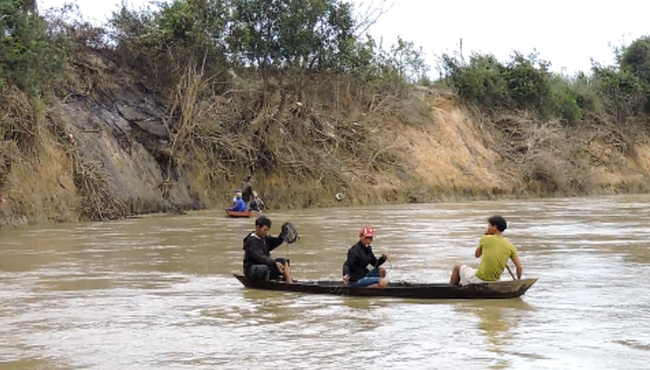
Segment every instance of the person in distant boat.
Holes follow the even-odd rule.
[[[384,262],[388,260],[388,254],[383,254],[378,260],[372,250],[371,244],[374,237],[374,228],[366,226],[361,229],[359,237],[359,241],[348,250],[347,259],[343,266],[343,284],[347,286],[348,284],[352,287],[357,287],[386,288],[388,284],[386,277],[386,270],[380,267]],[[367,265],[373,266],[373,270],[368,270]]]
[[[235,198],[235,202],[234,206],[228,208],[228,210],[236,212],[242,212],[246,211],[246,208],[244,203],[242,199],[242,195],[238,192]]]
[[[251,211],[261,212],[265,211],[265,205],[263,201],[258,197],[258,193],[255,191],[253,191],[253,198],[251,201],[249,209]]]
[[[271,259],[270,252],[280,246],[284,241],[282,233],[276,238],[268,234],[272,224],[271,220],[265,216],[260,216],[255,221],[255,230],[246,236],[243,240],[244,257],[243,264],[244,275],[249,278],[265,280],[283,280],[290,284],[293,283],[290,270],[290,260],[281,258]]]
[[[253,177],[251,176],[247,176],[242,184],[242,198],[245,204],[247,210],[251,209],[250,208],[250,203],[253,197],[253,191],[252,187]]]
[[[479,244],[475,252],[475,258],[481,258],[478,271],[466,265],[455,265],[452,271],[450,282],[451,285],[462,285],[475,284],[498,281],[507,265],[508,260],[511,258],[517,269],[517,279],[521,279],[522,273],[522,267],[518,257],[517,251],[513,244],[502,236],[507,227],[507,221],[501,216],[496,215],[489,218],[486,233],[479,239]]]
[[[237,196],[239,193],[239,197],[242,198],[242,194],[241,190],[236,190],[235,192],[235,196],[233,198],[232,203],[233,201],[232,205],[234,206],[237,202],[237,198],[238,200]]]

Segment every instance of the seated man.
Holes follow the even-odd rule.
[[[374,230],[370,227],[363,227],[360,232],[359,241],[348,250],[347,259],[343,266],[343,284],[346,285],[350,284],[351,287],[356,287],[387,288],[388,282],[385,278],[386,272],[384,268],[379,268],[388,258],[388,254],[383,254],[378,261],[372,251],[371,243],[374,237]],[[373,266],[373,270],[369,271],[367,267],[369,264]]]
[[[237,193],[236,197],[235,198],[235,202],[234,206],[228,208],[228,210],[236,212],[242,212],[246,211],[246,207],[244,201],[243,201],[241,193]]]
[[[450,285],[461,285],[474,284],[498,281],[507,265],[508,259],[512,259],[517,269],[517,279],[521,279],[522,273],[522,268],[515,247],[506,239],[501,234],[507,229],[507,222],[502,216],[493,216],[488,219],[488,225],[484,236],[480,238],[479,245],[475,252],[475,257],[481,259],[478,271],[466,265],[458,265],[454,266],[450,280]]]
[[[238,193],[241,199],[242,195],[242,194],[241,190],[236,190],[235,195],[233,198],[232,203],[233,207],[236,203],[237,201],[237,197]]]
[[[281,245],[284,241],[282,233],[277,237],[270,236],[268,232],[272,224],[271,220],[264,216],[259,216],[255,222],[255,231],[247,235],[243,241],[243,248],[245,252],[243,263],[244,275],[249,278],[267,280],[277,280],[281,278],[291,285],[292,281],[290,269],[290,261],[282,258],[270,259],[270,252]]]
[[[265,210],[265,205],[262,200],[258,197],[258,193],[255,191],[253,191],[253,198],[251,201],[249,210],[252,211],[261,212]]]

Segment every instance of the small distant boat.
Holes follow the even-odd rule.
[[[315,294],[322,294],[356,296],[377,297],[391,297],[417,299],[505,299],[521,297],[538,279],[534,278],[517,280],[510,280],[461,286],[456,286],[443,283],[434,284],[426,283],[390,282],[386,289],[343,286],[340,281],[296,281],[292,284],[288,284],[282,281],[250,279],[240,274],[233,274],[245,287],[250,288],[275,291],[284,291]]]
[[[241,212],[231,211],[227,209],[225,210],[227,215],[227,216],[235,218],[242,218],[257,217],[262,215],[262,213],[255,211],[245,211]]]

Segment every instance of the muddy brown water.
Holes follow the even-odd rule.
[[[194,212],[184,216],[153,216],[114,222],[25,227],[0,233],[0,369],[339,369],[343,368],[438,369],[648,369],[650,362],[650,196],[613,197],[464,203],[307,210],[271,213],[275,235],[283,221],[293,221],[301,235],[299,244],[279,247],[274,256],[291,258],[295,277],[302,279],[339,279],[347,248],[355,242],[361,225],[376,226],[375,253],[390,253],[389,279],[444,283],[454,263],[478,264],[472,253],[490,214],[501,213],[511,222],[507,235],[518,248],[526,276],[540,279],[521,299],[503,300],[432,301],[307,295],[244,289],[230,273],[241,270],[241,240],[252,227],[253,219],[227,219],[219,211]]]

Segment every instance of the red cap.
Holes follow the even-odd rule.
[[[374,230],[373,228],[368,226],[364,226],[361,230],[360,235],[366,237],[374,237]]]

